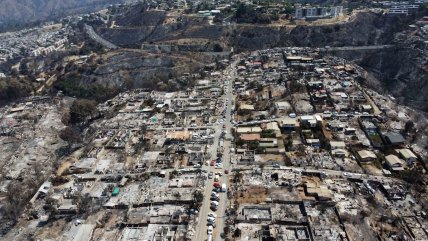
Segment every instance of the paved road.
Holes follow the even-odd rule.
[[[193,238],[194,241],[202,241],[207,239],[207,218],[210,211],[210,197],[214,182],[213,179],[208,179],[204,191],[204,198],[199,214],[196,232]],[[217,155],[218,145],[220,139],[221,131],[221,126],[217,125],[215,129],[213,144],[211,146],[209,151],[211,156],[210,160],[215,159]],[[207,173],[214,172],[214,168],[208,165],[202,167],[209,172]]]
[[[233,92],[233,81],[237,75],[236,68],[236,64],[239,62],[236,59],[231,65],[229,69],[226,70],[226,74],[231,77],[228,77],[228,82],[225,93],[226,97],[226,116],[224,125],[227,132],[223,146],[223,174],[225,170],[230,170],[232,165],[231,162],[231,154],[230,150],[232,146],[232,137],[233,139],[232,130],[233,125],[232,122],[232,111],[234,107],[232,104],[232,100],[234,99]],[[225,225],[225,221],[227,217],[225,213],[227,206],[228,201],[227,192],[220,195],[220,200],[218,209],[217,214],[217,225],[215,235],[212,240],[222,240],[220,235],[223,231]],[[231,187],[230,186],[229,179],[229,174],[222,176],[222,183],[226,184],[227,188]]]
[[[39,94],[46,88],[44,87],[50,87],[56,80],[57,78],[55,73],[54,75],[53,75],[41,85],[39,89],[36,90],[36,93]]]
[[[199,129],[203,129],[216,128],[218,127],[218,123],[217,125],[207,125],[191,127],[163,127],[159,126],[154,128],[149,127],[148,129],[155,130],[175,130],[179,131],[182,130],[190,130],[188,131]]]
[[[394,45],[370,45],[368,46],[350,46],[336,47],[324,48],[320,48],[320,51],[327,51],[325,52],[332,51],[345,51],[364,50],[373,50],[384,49],[394,47]]]
[[[236,65],[239,61],[234,61],[224,72],[228,80],[227,89],[225,92],[226,104],[224,128],[222,124],[216,124],[215,129],[214,140],[210,150],[211,156],[211,160],[216,158],[218,149],[220,148],[221,134],[223,130],[227,130],[226,139],[232,138],[231,132],[232,124],[231,116],[233,95],[232,90],[233,80],[236,74]],[[208,213],[211,212],[210,207],[210,198],[214,183],[213,179],[208,179],[204,192],[204,200],[200,209],[196,233],[193,238],[193,241],[203,241],[207,239],[207,221]],[[219,206],[216,212],[217,216],[216,223],[216,227],[213,233],[213,240],[221,240],[220,234],[223,230],[225,217],[225,210],[227,206],[227,193],[221,193],[220,196]],[[217,169],[211,166],[204,166],[203,168],[212,173],[219,172],[224,173],[224,169],[230,169],[230,148],[231,142],[223,139],[223,168]],[[225,183],[229,186],[227,175],[223,175],[222,178],[221,183]]]
[[[90,38],[107,48],[112,49],[117,49],[118,47],[112,43],[106,40],[97,34],[94,30],[92,26],[85,24],[85,29]]]
[[[365,98],[369,103],[372,107],[373,109],[373,113],[374,115],[378,115],[382,114],[382,112],[373,100],[371,96],[367,94],[367,93],[366,89],[361,87],[360,84],[354,82],[354,83],[360,91],[364,94]]]

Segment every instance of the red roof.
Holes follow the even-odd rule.
[[[241,134],[240,137],[241,140],[246,141],[259,141],[260,139],[260,134]]]

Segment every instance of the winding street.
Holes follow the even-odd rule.
[[[94,30],[92,26],[85,24],[85,28],[86,32],[92,40],[96,41],[97,42],[107,48],[112,49],[116,49],[119,47],[106,40],[97,34]]]

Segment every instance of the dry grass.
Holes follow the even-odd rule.
[[[58,177],[62,175],[71,165],[73,163],[76,161],[74,158],[68,158],[67,160],[62,163],[61,164],[58,168],[56,172],[56,176],[58,176]]]
[[[363,167],[369,174],[374,175],[382,175],[382,171],[373,165],[369,164],[364,164]]]
[[[323,127],[322,131],[324,136],[325,136],[326,139],[331,140],[332,140],[332,135],[331,131],[327,131],[326,128],[328,123],[324,121],[323,122]]]
[[[266,201],[267,193],[267,189],[263,187],[249,187],[242,191],[239,191],[236,200],[239,204],[249,203],[254,204],[258,204]]]
[[[37,238],[37,240],[50,240],[48,239],[54,240],[61,236],[64,231],[64,227],[65,228],[67,224],[65,220],[64,219],[60,219],[60,220],[53,222],[51,226],[42,228],[43,229],[38,229],[39,232],[36,232],[35,235]]]

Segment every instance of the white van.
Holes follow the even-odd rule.
[[[214,180],[216,182],[218,182],[220,179],[219,175],[215,175]]]

